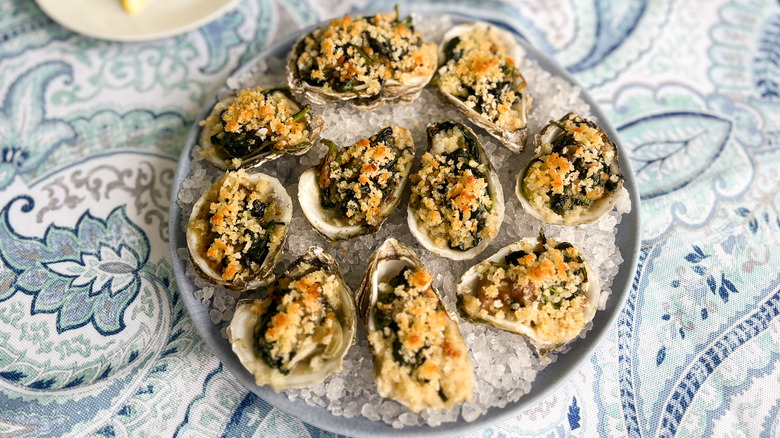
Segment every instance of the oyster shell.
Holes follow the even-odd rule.
[[[270,290],[269,296],[260,300],[241,300],[238,304],[227,333],[234,352],[246,369],[253,374],[257,385],[269,385],[277,392],[287,389],[309,386],[322,382],[326,377],[341,370],[343,358],[355,341],[356,325],[356,314],[351,291],[345,283],[333,258],[319,247],[310,247],[307,252],[289,266],[285,273]]]
[[[528,94],[525,80],[515,65],[526,54],[512,34],[488,23],[477,22],[456,26],[446,33],[439,48],[439,58],[442,64],[433,80],[442,98],[456,106],[466,117],[498,139],[512,152],[522,152],[527,136],[527,121],[532,99]]]
[[[326,26],[318,28],[300,38],[294,45],[287,62],[287,82],[295,92],[303,94],[315,103],[323,104],[347,101],[354,107],[361,110],[374,110],[388,103],[409,103],[416,99],[435,72],[437,61],[436,45],[432,43],[425,44],[421,33],[414,30],[409,16],[401,21],[396,8],[395,13],[380,14],[370,17],[363,17],[335,19]],[[344,45],[339,41],[350,41]]]
[[[443,121],[427,126],[428,148],[422,159],[420,168],[411,178],[413,184],[408,209],[408,224],[412,233],[425,248],[438,255],[454,260],[470,259],[481,253],[497,234],[504,217],[504,201],[502,188],[498,177],[479,141],[473,131],[464,125],[453,121]]]
[[[622,189],[623,179],[619,164],[617,147],[596,124],[573,113],[569,113],[557,122],[552,121],[536,137],[535,157],[517,177],[516,194],[523,208],[534,217],[548,224],[563,225],[577,225],[595,222],[612,209]],[[550,182],[559,178],[563,183],[560,193],[554,191]]]
[[[398,126],[390,126],[368,139],[359,140],[355,145],[339,150],[331,141],[323,140],[329,147],[329,151],[318,166],[313,167],[302,174],[299,180],[298,195],[302,210],[313,227],[324,236],[333,241],[344,240],[378,231],[383,223],[394,210],[399,202],[414,160],[414,143],[409,130]],[[360,197],[356,198],[356,190],[360,192]]]
[[[582,330],[594,317],[600,297],[600,282],[578,249],[567,243],[560,243],[552,239],[546,239],[541,232],[539,238],[527,238],[514,242],[465,272],[458,286],[458,307],[462,316],[470,321],[488,324],[526,337],[535,348],[540,358],[545,359],[547,352],[559,349],[578,336]]]
[[[216,104],[207,118],[201,122],[200,144],[203,156],[210,162],[221,169],[253,168],[285,155],[300,155],[308,151],[317,137],[324,128],[325,123],[322,116],[310,114],[311,106],[300,104],[288,87],[273,88],[265,90],[259,87],[254,89],[246,89],[225,97]],[[283,133],[271,127],[272,122],[277,123],[289,132]]]
[[[292,201],[284,188],[277,179],[260,173],[249,174],[242,170],[228,172],[205,192],[193,206],[186,233],[186,237],[190,258],[199,275],[211,283],[242,291],[267,285],[274,280],[273,269],[281,258],[287,231],[292,215]],[[247,209],[250,215],[241,215]],[[220,239],[217,243],[214,235]]]
[[[389,237],[372,256],[356,297],[357,306],[366,328],[374,360],[374,375],[379,395],[396,400],[416,413],[426,408],[451,409],[455,404],[472,400],[473,368],[465,343],[460,333],[456,315],[448,310],[440,295],[433,286],[431,274],[424,268],[414,252],[394,239]]]

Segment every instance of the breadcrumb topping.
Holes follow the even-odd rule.
[[[478,283],[476,295],[465,295],[461,297],[461,309],[468,315],[477,319],[484,319],[487,315],[500,320],[512,321],[532,329],[540,340],[551,343],[564,343],[577,336],[587,322],[586,315],[588,299],[583,290],[588,287],[588,275],[581,252],[567,243],[560,243],[548,238],[545,243],[536,245],[524,242],[522,249],[509,253],[499,262],[484,261],[477,266]]]
[[[523,96],[526,91],[526,84],[516,66],[516,61],[509,54],[505,41],[492,26],[475,26],[472,30],[450,40],[445,46],[445,64],[439,68],[437,85],[440,90],[458,98],[469,107],[502,129],[513,131],[526,127],[526,109],[521,105]]]
[[[382,378],[377,380],[381,394],[399,400],[416,412],[427,407],[448,409],[465,400],[472,400],[472,367],[465,344],[455,323],[448,316],[431,286],[432,280],[431,273],[419,265],[413,268],[405,267],[394,277],[380,280],[378,284],[378,299],[375,309],[375,329],[368,334]]]
[[[416,78],[431,76],[436,67],[437,61],[436,45],[432,43],[424,44],[421,33],[414,30],[409,17],[401,21],[396,12],[368,17],[350,17],[346,15],[342,18],[332,20],[327,27],[316,29],[296,47],[297,58],[296,65],[302,80],[310,85],[321,87],[328,92],[352,93],[356,96],[367,97],[379,95],[385,86],[405,85]]]
[[[260,86],[256,88],[240,90],[233,99],[217,105],[211,115],[200,124],[209,129],[211,143],[219,147],[231,158],[238,159],[247,157],[262,151],[282,151],[309,145],[311,134],[310,125],[311,117],[308,113],[311,107],[301,107],[280,89],[263,90]]]
[[[619,170],[611,164],[617,161],[616,151],[613,143],[609,140],[604,132],[591,122],[578,116],[552,123],[563,131],[551,141],[541,145],[536,153],[544,153],[530,164],[523,181],[523,195],[538,209],[564,217],[575,218],[585,214],[593,203],[615,192],[619,187],[622,176]]]
[[[414,216],[421,231],[428,235],[436,246],[464,251],[476,246],[484,239],[491,239],[497,234],[499,225],[497,214],[495,214],[486,176],[489,171],[488,165],[480,161],[477,149],[469,145],[467,138],[459,127],[455,126],[449,129],[439,131],[432,139],[433,144],[430,151],[423,154],[419,171],[410,177],[413,184],[410,202]]]
[[[321,191],[321,205],[325,208],[338,210],[350,225],[367,224],[373,226],[379,226],[390,212],[385,208],[392,199],[394,190],[402,184],[410,171],[414,155],[411,133],[403,127],[391,126],[368,139],[360,139],[353,146],[337,151],[334,145],[324,159],[320,167],[319,183]]]
[[[297,268],[301,272],[312,271],[300,276],[294,274],[280,279],[270,291],[272,302],[257,300],[251,310],[260,317],[259,322],[255,329],[257,355],[269,366],[287,374],[300,362],[306,359],[305,364],[315,369],[317,364],[311,360],[318,354],[320,359],[326,358],[330,344],[341,342],[339,322],[334,309],[340,307],[338,292],[340,285],[336,275],[323,269],[314,269],[305,263]]]
[[[219,272],[223,280],[239,284],[250,281],[260,272],[268,254],[283,242],[286,224],[274,220],[282,215],[281,208],[275,200],[274,192],[267,181],[261,180],[255,184],[249,182],[244,170],[228,172],[221,182],[217,197],[208,203],[208,212],[195,220],[190,226],[202,236],[207,236],[201,245],[200,255],[214,271]]]

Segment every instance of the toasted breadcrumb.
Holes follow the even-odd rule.
[[[525,109],[518,105],[526,91],[526,85],[515,66],[517,61],[510,57],[504,40],[492,26],[476,26],[469,32],[459,35],[452,50],[452,56],[438,71],[438,87],[442,91],[458,98],[471,108],[501,128],[510,131],[518,130],[526,127]]]
[[[461,309],[468,315],[476,319],[484,319],[488,316],[502,320],[512,321],[533,329],[540,341],[551,343],[564,343],[578,335],[587,322],[586,317],[587,297],[583,290],[588,284],[585,265],[580,250],[549,238],[541,248],[528,244],[523,245],[523,254],[511,253],[500,263],[486,261],[477,265],[478,289],[476,295],[466,295],[462,297]]]
[[[404,23],[397,21],[395,12],[367,17],[350,17],[346,15],[342,18],[332,20],[327,27],[318,29],[303,40],[296,66],[304,81],[330,92],[348,92],[360,96],[374,96],[380,94],[384,86],[407,84],[416,78],[432,75],[437,65],[437,54],[436,45],[432,43],[424,44],[421,33]]]
[[[259,354],[264,360],[269,361],[283,373],[289,372],[301,358],[296,358],[296,353],[304,354],[317,348],[326,349],[332,342],[341,342],[335,326],[339,324],[334,309],[340,307],[338,292],[340,285],[336,275],[319,268],[299,277],[285,277],[280,279],[278,283],[270,292],[273,301],[268,306],[259,299],[251,310],[260,317],[260,325],[256,326]],[[310,265],[304,264],[297,268],[304,272],[311,269]],[[315,362],[307,362],[308,366],[317,367]]]
[[[394,286],[389,283],[390,279],[382,279],[377,286],[380,296],[375,312],[386,323],[377,323],[376,330],[370,331],[368,336],[374,353],[379,374],[378,385],[380,394],[401,401],[416,413],[425,408],[448,409],[463,401],[472,401],[473,369],[467,350],[456,323],[449,318],[432,287],[432,278],[430,272],[421,267],[403,269],[394,281],[400,283]]]
[[[456,128],[435,135],[432,141],[438,143],[431,150],[443,151],[439,153],[426,152],[422,157],[420,168],[417,173],[411,176],[412,185],[412,197],[410,201],[415,218],[421,230],[430,237],[436,246],[443,248],[457,248],[468,249],[474,247],[483,239],[491,239],[497,234],[499,225],[497,215],[490,213],[493,203],[485,176],[488,172],[488,166],[469,159],[459,158],[453,159],[451,154],[457,149],[465,148],[465,139],[462,132]]]

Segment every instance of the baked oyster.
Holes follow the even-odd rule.
[[[526,82],[516,65],[524,56],[523,50],[513,35],[495,26],[482,22],[456,26],[446,33],[439,48],[439,57],[442,63],[433,80],[441,96],[454,105],[470,120],[485,129],[513,152],[519,152],[523,150],[527,135],[527,120],[532,101],[526,89]]]
[[[361,139],[351,147],[339,149],[329,140],[321,140],[330,148],[321,163],[303,173],[299,179],[298,196],[302,210],[313,227],[324,236],[333,241],[344,240],[378,231],[385,220],[396,208],[407,181],[414,160],[414,143],[410,132],[403,127],[391,126],[383,129],[369,139]]]
[[[193,206],[186,233],[186,237],[190,258],[199,275],[211,283],[242,291],[266,285],[274,280],[273,269],[280,259],[292,213],[292,202],[286,191],[277,179],[260,173],[248,174],[243,170],[228,171],[224,177],[214,183]]]
[[[303,387],[320,383],[328,376],[341,370],[343,358],[355,340],[356,326],[356,314],[351,291],[344,282],[334,259],[319,247],[310,247],[307,252],[289,266],[285,273],[269,290],[269,295],[264,299],[239,301],[227,333],[234,352],[246,369],[253,373],[257,386],[268,385],[277,392],[287,389]]]
[[[208,117],[200,123],[202,127],[200,138],[201,153],[210,162],[221,169],[253,168],[284,155],[300,155],[309,150],[325,124],[322,116],[311,114],[311,106],[299,103],[288,87],[266,89],[258,88],[240,90],[237,94],[227,96],[217,103]]]
[[[456,315],[448,310],[432,283],[432,277],[412,250],[390,237],[374,253],[356,296],[357,306],[365,324],[374,360],[374,374],[379,395],[397,400],[415,413],[427,408],[450,409],[456,404],[472,400],[473,368],[465,343],[460,333]]]
[[[552,121],[536,137],[535,156],[517,179],[516,194],[524,209],[534,217],[546,223],[560,225],[577,225],[595,222],[612,209],[622,189],[623,179],[619,165],[617,147],[596,124],[573,113],[569,113],[558,121]]]
[[[397,7],[395,13],[379,14],[368,17],[345,17],[333,20],[326,26],[318,28],[298,40],[294,45],[287,62],[287,82],[295,92],[303,94],[314,102],[322,104],[347,101],[356,108],[362,110],[375,110],[386,103],[411,102],[417,98],[436,70],[437,62],[436,44],[424,42],[421,33],[414,30],[411,17],[400,18]]]
[[[522,239],[503,248],[494,255],[471,268],[463,275],[457,289],[459,311],[469,321],[485,323],[501,329],[520,334],[527,338],[535,348],[539,357],[543,359],[548,352],[558,349],[577,337],[594,316],[598,305],[600,293],[600,282],[578,249],[567,243],[545,238],[540,231],[540,237]]]
[[[474,132],[464,125],[453,121],[443,121],[429,125],[427,129],[428,145],[427,152],[423,155],[419,170],[410,177],[413,184],[408,209],[408,224],[412,233],[425,248],[438,255],[454,260],[471,259],[480,253],[497,235],[504,216],[504,201],[502,188],[494,169]]]

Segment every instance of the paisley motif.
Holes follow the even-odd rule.
[[[644,210],[654,212],[643,220],[644,239],[651,240],[661,238],[677,225],[694,226],[705,223],[711,219],[719,202],[741,196],[748,190],[755,175],[754,163],[746,151],[761,144],[763,137],[756,134],[756,127],[761,124],[760,116],[748,107],[721,97],[706,100],[694,90],[677,84],[670,84],[657,89],[639,85],[626,86],[619,91],[614,101],[603,105],[603,109],[616,126],[635,172]],[[695,194],[695,202],[682,203],[678,197],[682,190]],[[742,169],[739,178],[722,179],[721,175],[736,167]]]
[[[15,415],[1,417],[7,428],[34,430],[36,435],[47,434],[58,436],[81,426],[93,427],[111,414],[113,405],[135,394],[151,369],[164,357],[179,350],[174,340],[183,336],[181,331],[168,338],[173,328],[180,326],[183,313],[172,278],[170,261],[153,248],[166,242],[145,218],[158,207],[154,195],[166,182],[157,175],[174,165],[171,160],[157,161],[147,175],[153,187],[145,187],[143,178],[133,189],[144,203],[139,206],[118,204],[124,198],[113,195],[114,190],[130,189],[131,185],[122,178],[142,173],[143,161],[149,159],[137,154],[128,154],[121,160],[127,169],[108,173],[106,163],[114,163],[110,154],[64,169],[34,183],[23,196],[4,201],[0,210],[0,335],[0,405],[11,407],[25,406]],[[57,183],[64,180],[77,182],[66,191],[58,190]],[[62,214],[78,208],[80,215]],[[76,218],[71,222],[61,220],[67,217]],[[79,177],[88,182],[79,186]]]
[[[82,216],[73,230],[56,227],[50,228],[42,239],[24,237],[17,234],[8,221],[9,208],[17,201],[13,199],[0,213],[0,258],[14,273],[8,289],[0,298],[4,301],[13,298],[17,291],[33,296],[31,315],[42,313],[55,313],[57,317],[56,331],[61,333],[81,327],[89,323],[104,337],[120,332],[125,326],[124,311],[138,294],[141,288],[143,271],[148,260],[149,242],[143,232],[129,221],[122,207],[115,209],[104,222],[86,213]],[[32,199],[16,198],[30,204],[21,206],[23,212],[33,210]]]
[[[45,15],[36,4],[22,0],[11,0],[4,3],[0,8],[0,42],[0,62],[5,58],[12,58],[24,52],[43,48],[50,44],[67,39],[73,35],[73,33],[55,23]]]
[[[636,119],[620,127],[621,139],[632,147],[630,156],[637,183],[640,187],[642,200],[646,200],[661,196],[683,188],[708,169],[724,149],[732,133],[731,121],[707,113],[685,112],[670,112],[662,114],[651,115]]]
[[[59,119],[47,117],[44,96],[50,83],[61,75],[72,79],[72,68],[63,62],[48,62],[39,65],[19,76],[11,85],[0,108],[0,189],[6,188],[17,174],[27,177],[39,167],[52,151],[64,145],[75,143],[75,133],[71,125]]]

